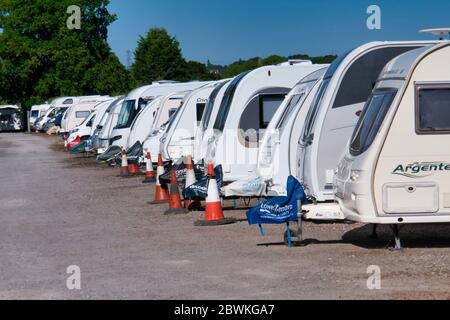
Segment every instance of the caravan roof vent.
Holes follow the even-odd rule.
[[[307,64],[312,65],[312,62],[310,60],[296,59],[291,59],[286,62],[279,64],[281,66],[290,66],[298,64]]]
[[[434,28],[430,29],[424,29],[419,31],[419,33],[427,33],[432,34],[439,37],[439,40],[444,40],[445,36],[450,35],[450,28]]]
[[[160,81],[155,81],[152,83],[153,85],[164,84],[169,84],[178,83],[178,81],[168,80],[158,80]]]

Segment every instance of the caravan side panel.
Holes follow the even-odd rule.
[[[450,107],[450,65],[448,61],[450,57],[450,47],[445,47],[425,57],[418,65],[410,81],[394,118],[380,154],[374,177],[374,193],[377,210],[380,216],[398,216],[404,217],[422,215],[428,216],[428,222],[434,222],[439,221],[437,217],[444,215],[450,215]],[[448,127],[446,131],[437,126]],[[430,122],[424,124],[425,120]]]

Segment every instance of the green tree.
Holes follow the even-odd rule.
[[[260,64],[263,66],[271,65],[275,65],[280,64],[287,61],[288,59],[284,57],[277,55],[272,55],[270,56],[265,58],[261,60]]]
[[[117,59],[111,51],[107,42],[108,26],[117,18],[106,10],[110,0],[0,0],[0,27],[3,31],[0,35],[0,81],[2,88],[0,95],[1,99],[27,107],[34,103],[43,101],[58,96],[91,94],[101,90],[106,94],[128,91],[130,81],[125,68]],[[74,3],[81,8],[81,29],[70,30],[67,26],[67,21],[70,15],[66,9]],[[107,70],[114,71],[108,77],[104,76]]]
[[[145,38],[141,36],[135,53],[135,61],[131,67],[131,71],[135,79],[141,84],[147,84],[157,80],[177,80],[182,81],[189,78],[187,71],[187,64],[182,55],[179,43],[175,38],[170,36],[164,28],[154,28],[149,30]]]
[[[217,80],[220,78],[219,75],[211,72],[207,69],[207,66],[199,62],[193,61],[188,61],[186,66],[187,68],[186,72],[188,76],[188,80],[201,80],[205,81],[210,80]]]

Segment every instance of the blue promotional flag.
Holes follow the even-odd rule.
[[[184,199],[207,199],[207,192],[209,181],[209,176],[204,176],[194,184],[188,187],[183,190],[183,195]],[[219,189],[223,188],[223,173],[222,166],[220,165],[214,168],[215,173],[215,177]]]
[[[289,176],[287,183],[287,196],[283,196],[274,198],[262,203],[256,207],[251,209],[247,213],[247,218],[250,225],[275,224],[281,224],[291,222],[298,222],[298,199],[303,203],[307,203],[307,198],[303,188],[299,181],[292,176]]]
[[[287,229],[288,246],[291,247],[292,243],[291,239],[290,222],[298,222],[298,203],[299,199],[303,203],[307,203],[307,198],[303,188],[299,181],[292,176],[289,176],[287,182],[287,196],[277,197],[264,202],[247,212],[247,218],[250,225],[259,225],[261,236],[264,236],[264,230],[262,226],[264,224],[281,224],[286,223]]]

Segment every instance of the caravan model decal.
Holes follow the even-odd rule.
[[[392,173],[392,174],[404,176],[409,178],[413,178],[417,179],[432,176],[436,172],[443,172],[450,171],[450,163],[434,162],[417,162],[407,165],[398,165]]]

